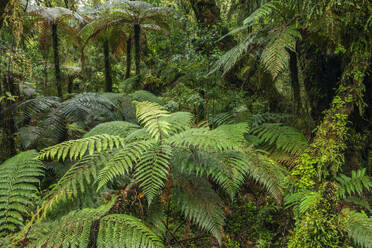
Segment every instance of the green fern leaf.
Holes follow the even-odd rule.
[[[69,160],[75,160],[79,157],[80,159],[88,152],[89,155],[93,155],[95,151],[102,152],[102,148],[106,148],[108,150],[114,149],[114,147],[119,148],[124,146],[124,140],[118,136],[114,136],[104,134],[75,140],[66,141],[56,145],[44,149],[40,151],[39,156],[40,159],[60,159],[64,160],[69,156]]]
[[[372,246],[372,218],[367,216],[368,215],[364,214],[348,209],[343,209],[342,214],[347,217],[346,218],[346,226],[348,233],[349,236],[353,239],[355,243],[364,248],[371,248]]]
[[[142,153],[135,170],[135,179],[141,184],[139,184],[148,200],[148,204],[150,205],[152,200],[161,190],[164,186],[170,169],[169,166],[169,162],[172,152],[171,146],[166,145],[155,145],[150,147],[146,152]]]
[[[116,201],[117,197],[113,197],[107,204],[103,205],[96,209],[90,209],[88,208],[77,211],[72,211],[67,215],[61,218],[61,220],[55,222],[54,226],[50,230],[49,234],[42,239],[37,241],[39,247],[52,247],[56,248],[63,247],[77,247],[84,248],[88,247],[90,240],[91,229],[93,224],[97,221],[103,216],[108,213]]]
[[[114,121],[110,122],[107,122],[100,124],[96,126],[83,136],[85,137],[83,138],[87,138],[92,136],[105,134],[114,136],[118,136],[122,138],[126,138],[128,134],[138,129],[140,127],[137,125],[129,122],[121,121]]]
[[[218,241],[221,244],[222,233],[224,221],[224,213],[221,204],[221,200],[208,182],[200,178],[194,177],[186,178],[182,176],[174,177],[174,183],[176,187],[174,195],[174,200],[181,210],[182,213],[194,223],[196,223],[201,229],[211,233]]]
[[[101,218],[99,225],[100,227],[97,239],[97,248],[110,247],[123,247],[140,248],[144,247],[149,248],[158,248],[165,247],[163,244],[161,239],[145,225],[143,223],[140,219],[135,218],[135,217],[123,214],[112,214]]]
[[[38,190],[37,186],[41,177],[44,175],[43,164],[38,160],[36,160],[37,154],[34,150],[23,152],[7,160],[2,164],[0,166],[0,237],[19,230],[19,228],[23,226],[25,218],[30,215],[30,211],[34,205],[36,198],[36,193]]]

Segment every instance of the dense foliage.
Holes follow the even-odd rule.
[[[139,0],[3,0],[0,5],[0,247],[77,247],[153,247],[218,247],[235,248],[264,247],[315,248],[357,247],[372,248],[372,108],[372,66],[372,3],[368,0]]]

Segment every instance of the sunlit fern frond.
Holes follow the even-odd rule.
[[[174,194],[172,194],[174,198],[173,200],[178,206],[183,214],[192,222],[196,224],[203,230],[209,232],[221,243],[224,220],[224,213],[221,205],[222,201],[206,180],[196,177],[191,177],[178,176],[174,178],[175,190]]]
[[[288,50],[295,52],[296,48],[296,41],[301,38],[301,35],[297,29],[293,26],[290,26],[276,32],[272,36],[271,40],[265,47],[261,55],[261,62],[267,71],[271,73],[274,79],[283,71],[288,68],[289,60],[289,55]]]
[[[111,121],[113,122],[108,122],[102,123],[96,126],[87,133],[84,136],[84,138],[90,137],[92,136],[105,134],[109,135],[118,136],[122,138],[126,138],[128,134],[140,128],[139,127],[139,126],[135,124],[129,122],[121,121]]]
[[[136,112],[137,118],[140,124],[144,126],[149,134],[156,140],[160,140],[165,137],[169,135],[169,132],[172,128],[169,122],[163,119],[159,119],[162,117],[169,117],[169,112],[164,109],[165,108],[156,103],[146,102],[140,102],[134,101],[136,108]]]
[[[233,150],[239,147],[242,144],[236,139],[231,139],[226,129],[222,129],[220,125],[219,129],[211,130],[207,128],[192,128],[180,133],[174,135],[168,138],[166,142],[172,146],[189,149],[190,148],[195,148],[200,150],[209,151],[216,151]]]
[[[268,150],[272,149],[285,152],[290,154],[297,155],[302,153],[308,146],[307,141],[303,134],[296,129],[296,128],[284,125],[281,123],[265,123],[263,124],[251,129],[250,133],[258,137],[262,145],[266,146]]]
[[[145,152],[153,146],[154,142],[140,141],[136,141],[138,142],[133,142],[126,145],[122,148],[115,151],[110,158],[105,164],[104,168],[98,173],[97,182],[97,188],[99,189],[105,185],[116,177],[122,175],[128,175],[134,167],[134,166]]]
[[[41,150],[39,154],[39,158],[43,160],[46,159],[50,159],[65,160],[67,157],[71,160],[76,160],[79,156],[80,160],[86,153],[92,155],[96,152],[109,151],[115,148],[124,147],[124,140],[120,137],[103,134],[75,140],[71,140],[60,143],[54,146],[49,147]]]
[[[91,229],[95,222],[99,221],[101,217],[108,213],[116,201],[117,197],[114,197],[112,200],[96,209],[92,209],[86,208],[81,210],[73,211],[63,217],[59,220],[55,222],[48,235],[36,241],[35,247],[53,247],[57,248],[62,247],[74,247],[87,248],[91,240]]]
[[[36,194],[38,191],[38,186],[40,179],[44,174],[43,166],[41,162],[35,159],[38,154],[33,150],[29,151],[23,152],[7,160],[2,164],[0,166],[0,237],[18,231],[24,224],[25,219],[29,216],[35,203],[37,197]]]
[[[173,112],[175,113],[170,113],[169,116],[164,117],[160,117],[160,120],[164,120],[168,122],[172,127],[171,131],[170,129],[171,134],[177,133],[183,131],[184,131],[190,128],[190,124],[193,117],[193,116],[191,113],[187,112]]]
[[[339,188],[338,192],[341,199],[345,199],[348,194],[350,196],[355,194],[360,195],[361,195],[364,189],[369,190],[372,188],[372,182],[371,178],[367,175],[366,174],[366,168],[365,168],[355,171],[354,169],[351,173],[351,177],[349,177],[343,174],[340,174],[336,179],[340,184],[341,187]]]
[[[170,158],[172,154],[172,150],[170,146],[166,145],[159,145],[157,144],[152,146],[141,155],[135,169],[134,176],[136,180],[143,191],[150,205],[153,198],[158,194],[159,194],[164,186],[170,170],[169,164]]]
[[[54,23],[63,18],[72,18],[80,22],[84,21],[82,17],[78,14],[66,8],[60,7],[53,7],[33,6],[29,6],[27,10],[28,14],[39,16],[47,21],[51,23]]]
[[[367,216],[366,214],[357,212],[353,210],[347,209],[343,209],[342,213],[346,218],[346,228],[349,236],[353,239],[355,243],[361,247],[366,248],[371,248],[372,246],[372,218]]]
[[[160,237],[158,236],[138,218],[129,215],[121,214],[113,214],[103,217],[100,221],[99,226],[100,226],[97,238],[97,248],[110,247],[127,247],[140,248],[144,247],[149,248],[161,248],[165,247]]]

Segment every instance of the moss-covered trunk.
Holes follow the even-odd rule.
[[[105,66],[105,92],[112,92],[112,73],[110,60],[109,45],[108,40],[105,40],[103,43],[104,56]]]
[[[131,52],[132,48],[132,38],[128,38],[130,39],[127,39],[126,44],[126,72],[125,79],[128,79],[130,76],[132,60]]]
[[[59,58],[58,35],[57,24],[53,23],[52,26],[52,32],[53,46],[54,58],[55,74],[57,90],[57,93],[58,97],[62,97],[63,95],[62,89],[61,74],[60,69]]]

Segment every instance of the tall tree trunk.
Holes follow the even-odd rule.
[[[141,27],[139,24],[135,24],[134,27],[134,34],[135,52],[135,56],[136,74],[137,76],[140,75],[140,59],[141,55],[140,40]]]
[[[301,112],[301,100],[300,87],[298,73],[297,59],[297,55],[296,52],[290,51],[288,51],[290,56],[289,64],[289,68],[291,80],[291,84],[293,92],[294,101],[295,105],[295,112],[296,114],[300,114]]]
[[[61,75],[59,61],[58,41],[57,25],[58,24],[53,23],[52,26],[52,34],[53,44],[54,58],[55,70],[55,74],[57,90],[57,95],[62,98],[63,94],[62,89]]]
[[[109,45],[108,40],[105,40],[103,46],[104,44],[104,52],[105,70],[105,92],[112,92],[112,73],[110,59],[109,49]]]
[[[130,77],[131,67],[132,61],[131,63],[132,58],[131,54],[132,46],[132,38],[128,38],[130,39],[127,39],[126,44],[127,51],[126,52],[126,72],[125,79],[128,79]]]

